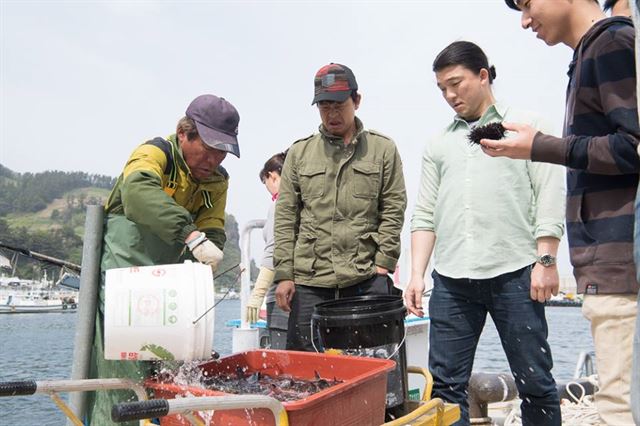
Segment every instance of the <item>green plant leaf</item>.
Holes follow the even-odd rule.
[[[175,356],[171,352],[164,348],[158,345],[152,344],[146,344],[141,347],[140,351],[149,351],[154,355],[161,360],[166,361],[171,361],[175,360]]]

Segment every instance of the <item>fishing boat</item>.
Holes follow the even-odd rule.
[[[0,277],[0,314],[7,313],[35,313],[58,312],[74,312],[77,308],[77,291],[63,288],[46,279],[46,272],[44,278],[38,281],[34,280],[26,280],[15,277]]]
[[[579,295],[575,295],[571,293],[563,293],[551,297],[546,303],[547,306],[573,307],[581,307],[583,302],[583,298]]]
[[[0,299],[0,314],[15,313],[36,313],[59,312],[75,312],[77,308],[77,304],[75,298],[71,296],[60,296],[52,294],[45,294],[44,296],[32,294],[22,294],[17,293],[10,294]]]

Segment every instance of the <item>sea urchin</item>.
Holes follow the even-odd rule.
[[[486,139],[499,140],[504,138],[506,130],[502,124],[498,122],[494,122],[483,126],[478,126],[472,129],[468,136],[468,140],[472,143],[476,144],[480,144],[480,139]]]

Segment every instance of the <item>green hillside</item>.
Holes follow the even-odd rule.
[[[41,173],[16,173],[0,164],[0,242],[10,246],[29,250],[77,264],[82,263],[82,239],[84,234],[85,214],[87,205],[104,205],[115,182],[114,178],[101,175],[94,175],[83,172],[46,171]],[[220,271],[228,269],[240,262],[239,234],[237,222],[232,215],[227,215],[225,230],[227,234],[227,243],[224,250],[225,256]],[[56,277],[60,269],[24,256],[18,256],[16,274],[25,279],[39,279],[46,269],[49,277]],[[229,287],[237,289],[236,280],[236,269],[217,279],[217,287]],[[14,253],[4,248],[0,253],[9,259],[13,258]]]
[[[16,212],[7,214],[5,218],[10,227],[24,227],[31,230],[43,230],[61,228],[65,226],[69,226],[73,229],[75,234],[82,238],[86,205],[103,205],[108,197],[110,190],[101,188],[91,187],[74,189],[64,193],[62,197],[54,199],[46,205],[43,209],[36,212]]]

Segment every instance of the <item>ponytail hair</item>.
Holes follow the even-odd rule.
[[[287,151],[283,151],[285,152],[278,153],[269,158],[265,163],[262,169],[259,174],[259,177],[262,183],[268,178],[270,173],[275,172],[281,175],[284,162],[286,157]]]
[[[451,66],[460,65],[478,75],[483,68],[488,71],[490,84],[492,84],[497,75],[494,65],[489,66],[488,60],[486,55],[480,47],[473,43],[468,41],[457,41],[450,44],[438,54],[433,63],[433,71],[437,72],[447,67]]]

